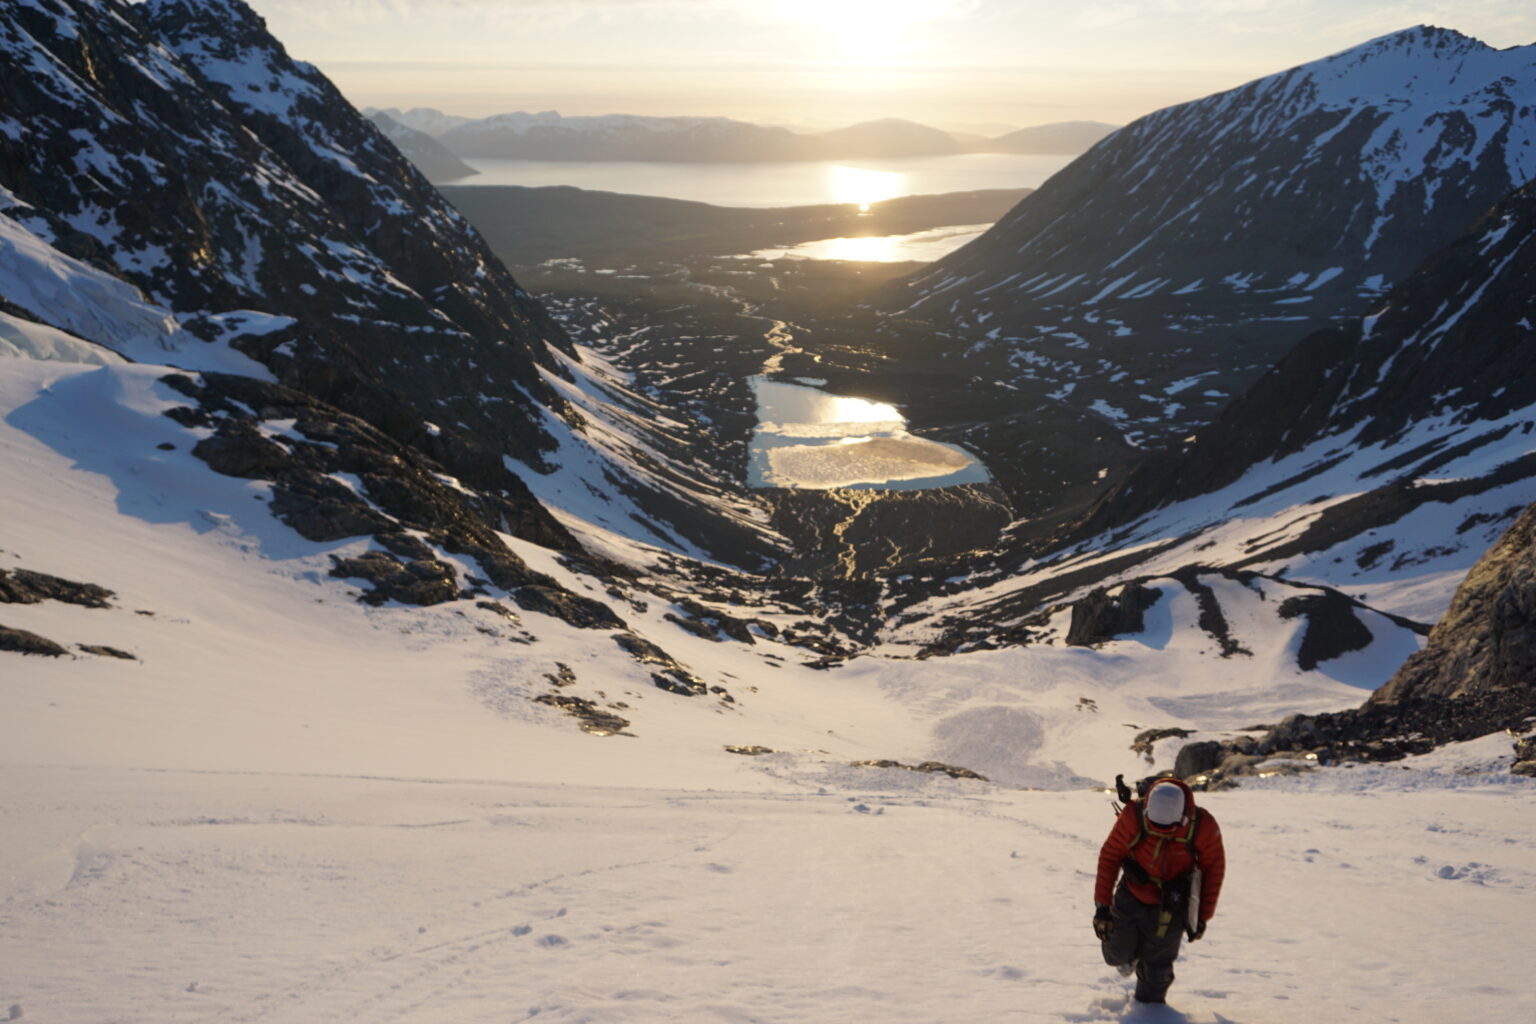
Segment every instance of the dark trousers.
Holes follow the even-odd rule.
[[[1104,959],[1108,965],[1119,966],[1135,961],[1137,980],[1135,997],[1138,1001],[1162,1003],[1175,976],[1173,966],[1178,954],[1183,933],[1182,922],[1169,921],[1162,936],[1158,937],[1159,921],[1162,911],[1157,905],[1142,904],[1122,883],[1116,892],[1111,908],[1115,927],[1109,938],[1102,943]]]

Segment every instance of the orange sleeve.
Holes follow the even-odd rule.
[[[1138,810],[1134,803],[1124,808],[1101,848],[1099,856],[1094,897],[1096,903],[1108,905],[1112,901],[1115,882],[1122,862],[1129,853],[1130,846],[1139,831]]]
[[[1201,809],[1202,819],[1195,841],[1202,877],[1200,900],[1200,919],[1207,922],[1214,914],[1225,876],[1225,855],[1221,831],[1214,817],[1207,810]]]

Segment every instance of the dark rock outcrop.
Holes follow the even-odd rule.
[[[22,569],[0,570],[0,603],[31,604],[52,600],[92,608],[103,609],[111,607],[110,599],[117,595],[112,591],[93,584],[77,582],[46,574]]]
[[[0,651],[56,657],[68,654],[67,648],[33,632],[0,625]]]
[[[534,702],[559,708],[578,720],[580,728],[585,732],[596,736],[634,735],[625,731],[631,725],[630,721],[610,711],[604,709],[591,700],[563,694],[542,694],[533,698]]]
[[[522,609],[557,617],[578,628],[589,629],[627,629],[626,624],[606,604],[551,586],[529,585],[519,587],[511,592],[511,597]]]
[[[888,759],[870,759],[852,762],[850,767],[859,767],[897,769],[927,774],[942,774],[954,779],[967,779],[981,781],[989,781],[987,777],[966,768],[935,761],[925,761],[914,765]]]
[[[1065,643],[1072,646],[1090,646],[1108,641],[1122,635],[1141,633],[1144,629],[1144,612],[1156,604],[1162,595],[1160,591],[1143,587],[1133,582],[1125,585],[1113,596],[1104,588],[1095,589],[1087,596],[1073,603],[1071,620]]]
[[[1355,602],[1340,592],[1329,590],[1319,593],[1287,598],[1279,607],[1281,619],[1305,618],[1306,626],[1297,654],[1297,665],[1304,671],[1312,671],[1319,663],[1368,646],[1375,640],[1373,634],[1355,615]]]
[[[78,644],[78,649],[87,653],[98,656],[115,658],[121,660],[138,660],[137,656],[117,648],[106,645]]]
[[[479,471],[478,479],[490,485],[485,492],[468,486],[414,446],[403,444],[358,418],[286,386],[207,371],[196,378],[176,373],[161,379],[166,386],[197,404],[170,408],[166,414],[180,423],[214,428],[214,434],[194,444],[191,452],[221,474],[272,481],[271,512],[308,540],[327,543],[370,534],[383,550],[337,560],[333,576],[366,580],[373,585],[360,599],[372,605],[392,600],[415,605],[436,604],[462,595],[454,568],[438,551],[474,558],[487,579],[479,581],[506,590],[521,607],[558,617],[581,628],[624,628],[624,623],[603,603],[568,592],[552,578],[529,567],[498,536],[499,529],[520,533],[511,523],[518,515],[535,524],[531,538],[566,550],[577,548],[574,539],[530,496],[525,503],[512,497],[520,483],[507,469]]]
[[[618,646],[641,664],[657,666],[658,670],[652,673],[652,681],[658,688],[683,696],[701,696],[709,692],[708,684],[690,671],[659,646],[644,638],[628,632],[614,634],[614,639]]]
[[[329,575],[334,577],[366,580],[373,588],[361,595],[363,603],[378,605],[393,600],[403,604],[426,606],[452,600],[460,595],[456,575],[452,565],[437,559],[420,559],[403,562],[392,554],[380,551],[369,551],[352,558],[333,558],[335,564]]]
[[[1184,738],[1193,734],[1194,730],[1175,727],[1146,729],[1136,735],[1129,748],[1134,752],[1143,755],[1149,764],[1153,762],[1155,744],[1162,739],[1171,738]]]

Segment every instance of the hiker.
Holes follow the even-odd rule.
[[[1162,1003],[1175,976],[1173,967],[1184,933],[1193,941],[1200,939],[1215,911],[1225,872],[1224,850],[1219,827],[1209,811],[1195,807],[1193,793],[1182,780],[1167,778],[1154,781],[1139,799],[1128,799],[1100,851],[1095,891],[1094,932],[1101,941],[1105,961],[1125,975],[1136,973],[1135,999],[1142,1003]],[[1116,890],[1116,877],[1124,871]]]

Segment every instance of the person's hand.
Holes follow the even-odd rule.
[[[1097,903],[1093,920],[1093,927],[1095,934],[1100,941],[1107,941],[1115,929],[1115,924],[1109,906]]]
[[[1197,941],[1203,937],[1205,933],[1207,925],[1206,921],[1202,920],[1198,924],[1195,930],[1190,936],[1190,941]]]

